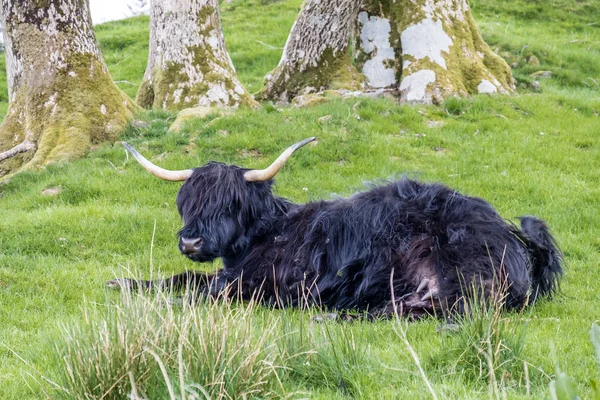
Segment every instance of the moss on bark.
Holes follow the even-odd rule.
[[[258,95],[259,99],[266,100],[271,99],[286,102],[299,95],[329,90],[345,89],[350,90],[362,90],[363,76],[356,70],[348,53],[337,54],[331,49],[327,49],[323,54],[321,59],[317,66],[310,66],[303,70],[299,70],[288,64],[284,64],[274,71],[265,79],[265,84],[269,89],[265,89]]]
[[[256,106],[256,102],[239,81],[226,49],[221,28],[217,0],[191,0],[189,9],[170,1],[153,3],[151,19],[151,46],[146,73],[136,99],[137,103],[146,108],[163,108],[175,111],[198,106],[236,107],[241,105]]]
[[[107,141],[114,141],[132,117],[135,106],[131,100],[115,86],[110,77],[105,71],[102,63],[90,55],[86,56],[79,55],[67,70],[60,71],[52,84],[38,90],[33,90],[24,85],[16,94],[17,101],[10,104],[6,118],[0,129],[0,149],[6,149],[27,139],[36,144],[36,150],[19,155],[0,164],[0,176],[19,170],[40,167],[52,162],[73,160],[86,154],[94,145]]]
[[[155,96],[154,90],[154,86],[151,80],[143,80],[138,90],[135,101],[140,106],[147,109],[151,109],[153,107]]]
[[[420,103],[437,103],[450,96],[457,95],[464,96],[477,93],[511,93],[514,89],[511,71],[507,63],[493,52],[483,40],[470,12],[467,0],[366,0],[362,2],[344,3],[344,0],[307,0],[290,34],[279,66],[265,78],[265,87],[258,97],[265,99],[288,101],[298,95],[330,89],[395,88],[399,86],[401,101]],[[354,64],[348,58],[348,37],[340,33],[353,30],[357,39]],[[358,16],[358,24],[349,23],[339,16],[342,3],[346,18],[353,15]],[[337,26],[336,35],[324,27]]]
[[[36,144],[34,149],[11,158],[0,163],[0,177],[20,170],[43,166],[51,162],[71,160],[86,154],[93,145],[109,140],[116,139],[120,131],[127,123],[136,107],[130,99],[114,85],[102,60],[95,41],[86,2],[82,2],[83,9],[64,11],[59,0],[52,2],[57,10],[47,11],[43,19],[36,19],[39,12],[2,0],[7,36],[7,67],[9,78],[9,94],[10,102],[7,115],[0,129],[0,151],[8,149],[26,140]],[[59,28],[53,23],[52,18],[59,18],[62,24]],[[69,19],[74,19],[73,26],[69,26]]]
[[[463,96],[480,93],[510,93],[515,89],[510,68],[506,62],[492,51],[482,38],[471,14],[466,0],[454,0],[443,4],[430,0],[422,0],[416,1],[402,0],[394,3],[393,7],[398,23],[403,52],[403,60],[401,92],[401,100],[422,103],[437,103],[450,96],[456,95]],[[427,39],[435,48],[422,48],[427,41],[420,39],[427,35],[431,36]],[[424,92],[420,92],[422,85],[426,85]],[[426,75],[427,81],[421,78]]]
[[[258,96],[261,99],[288,102],[298,95],[330,89],[341,89],[358,90],[362,89],[363,76],[355,69],[350,54],[350,42],[361,3],[354,0],[306,0],[290,33],[279,66],[265,77],[264,88]]]

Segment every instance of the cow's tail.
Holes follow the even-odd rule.
[[[532,291],[530,300],[534,300],[540,296],[551,296],[558,291],[559,281],[563,274],[563,256],[556,242],[544,221],[531,216],[520,217],[521,229],[524,234],[526,243],[531,261],[531,271]]]

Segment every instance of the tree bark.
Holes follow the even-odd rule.
[[[375,0],[365,0],[359,13],[356,34],[355,64],[358,69],[365,77],[367,88],[386,88],[397,89],[401,78],[402,69],[401,65],[402,51],[395,12],[390,2]]]
[[[16,146],[9,150],[0,153],[0,161],[11,158],[19,154],[30,150],[35,149],[35,145],[27,140],[26,141]]]
[[[514,91],[514,84],[510,68],[507,63],[493,52],[483,40],[470,12],[467,0],[380,0],[379,2],[395,20],[397,35],[393,42],[399,37],[401,50],[400,98],[401,102],[418,103],[439,103],[445,98],[456,95],[461,96],[480,93],[509,93]]]
[[[146,108],[161,108],[173,110],[202,106],[236,107],[240,105],[256,105],[255,101],[240,82],[225,46],[218,9],[218,0],[154,0],[151,6],[150,48],[147,67],[144,78],[136,98],[138,104]]]
[[[87,0],[24,0],[18,1],[0,0],[1,14],[6,49],[9,107],[6,119],[0,127],[0,152],[26,141],[35,144],[35,151],[28,151],[7,159],[0,164],[0,177],[22,168],[38,167],[53,161],[72,159],[84,155],[93,144],[114,139],[132,116],[133,104],[113,83],[99,51],[93,29]]]
[[[288,38],[278,67],[265,77],[265,86],[259,97],[268,99],[286,102],[298,95],[330,89],[340,89],[361,90],[362,77],[353,66],[349,50],[349,45],[356,21],[361,2],[356,0],[306,0]]]
[[[345,88],[352,89],[390,89],[398,92],[401,102],[430,104],[440,102],[450,96],[463,96],[480,93],[510,93],[515,90],[510,68],[505,61],[494,53],[483,40],[470,12],[467,0],[306,0],[288,40],[279,66],[266,77],[262,98],[287,101],[299,94],[327,89]],[[349,40],[353,31],[356,39],[353,65],[347,57]]]

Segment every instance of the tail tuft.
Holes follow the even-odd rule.
[[[530,216],[519,217],[523,234],[524,233],[532,264],[531,268],[532,288],[531,300],[535,300],[538,296],[551,296],[558,291],[559,281],[563,274],[563,256],[555,240],[551,234],[545,222],[537,218]]]

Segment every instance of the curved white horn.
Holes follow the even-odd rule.
[[[121,143],[145,169],[150,173],[155,176],[164,180],[171,181],[184,181],[192,175],[193,170],[189,169],[185,170],[173,171],[167,170],[157,166],[152,163],[135,150],[135,149],[125,142]]]
[[[287,148],[268,168],[261,170],[251,170],[247,171],[244,175],[244,179],[248,182],[259,181],[266,181],[272,179],[279,171],[296,150],[297,150],[310,142],[314,141],[317,137],[310,137]]]

